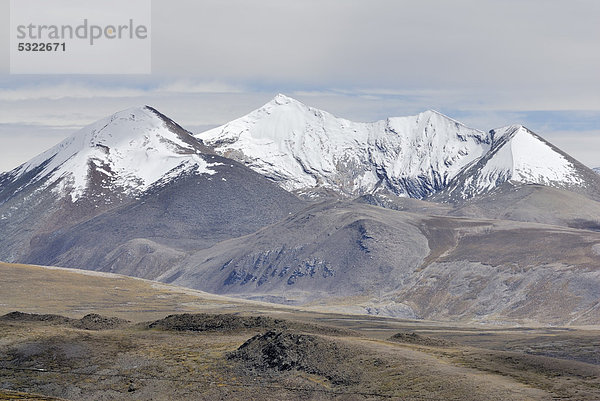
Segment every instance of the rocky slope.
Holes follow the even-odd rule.
[[[539,223],[598,231],[600,231],[600,202],[593,200],[580,193],[538,184],[518,184],[507,182],[491,191],[475,197],[458,202],[452,207],[444,209],[448,215],[481,218],[487,218]]]
[[[427,215],[389,210],[362,204],[324,202],[249,236],[225,241],[198,252],[161,276],[161,280],[206,291],[282,303],[311,304],[342,311],[440,320],[451,319],[474,319],[480,321],[532,321],[553,323],[600,322],[600,311],[597,302],[600,285],[600,233],[540,224]]]

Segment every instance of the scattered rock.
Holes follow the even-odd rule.
[[[98,314],[89,314],[80,319],[74,319],[58,315],[50,314],[32,314],[15,311],[0,317],[0,321],[25,322],[43,322],[48,324],[61,325],[68,325],[78,329],[93,330],[101,330],[117,328],[121,327],[130,323],[129,321],[114,317],[105,317]]]
[[[145,327],[152,329],[157,329],[169,331],[232,331],[248,329],[283,330],[294,330],[331,335],[359,335],[351,330],[292,321],[261,316],[242,316],[231,314],[208,314],[204,313],[194,314],[187,313],[170,315],[162,319],[150,323],[146,323]]]
[[[72,325],[77,328],[88,330],[104,330],[118,328],[126,325],[130,323],[128,320],[126,320],[114,317],[105,317],[98,314],[88,314],[79,320],[74,322]]]
[[[406,343],[419,345],[441,347],[449,346],[454,345],[452,342],[445,340],[432,337],[424,336],[418,334],[414,332],[401,332],[396,334],[389,338],[390,341]]]
[[[286,323],[282,320],[259,316],[251,316],[247,317],[230,314],[187,314],[182,314],[170,315],[164,318],[148,324],[147,328],[155,328],[170,331],[229,331],[253,328],[280,328],[282,329],[287,327]]]
[[[77,320],[69,318],[63,316],[51,314],[32,314],[15,311],[4,315],[0,317],[0,321],[27,322],[43,322],[51,324],[68,324]]]
[[[235,351],[228,354],[228,359],[241,361],[245,363],[245,368],[261,372],[269,371],[280,372],[295,370],[322,376],[330,380],[333,384],[342,385],[348,385],[358,381],[358,373],[347,369],[342,370],[340,365],[341,361],[346,361],[356,354],[348,348],[326,339],[312,335],[300,334],[277,330],[270,330],[265,333],[254,336],[244,343]]]

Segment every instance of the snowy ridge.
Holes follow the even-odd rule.
[[[360,195],[386,189],[398,195],[422,198],[442,188],[468,164],[486,153],[491,148],[491,137],[487,133],[467,127],[435,111],[426,111],[415,116],[390,118],[372,123],[353,122],[305,105],[295,100],[280,94],[267,104],[245,116],[224,125],[197,135],[197,137],[223,155],[245,163],[254,170],[274,180],[289,191],[309,192],[317,187],[324,188],[350,196]]]
[[[77,201],[89,188],[92,175],[98,178],[101,187],[108,190],[119,189],[129,195],[136,195],[146,190],[153,184],[161,180],[172,178],[184,172],[190,172],[200,174],[213,174],[210,165],[200,155],[200,151],[193,146],[195,139],[186,142],[180,133],[170,130],[165,121],[158,112],[146,106],[128,109],[98,121],[82,129],[52,148],[8,173],[14,182],[28,172],[40,170],[28,184],[44,180],[42,189],[56,183],[55,191],[62,195],[70,195],[72,202]]]
[[[487,154],[466,168],[449,186],[446,192],[455,198],[466,199],[490,191],[501,184],[507,181],[524,184],[539,184],[556,187],[585,186],[585,181],[575,165],[570,161],[566,155],[538,136],[521,125],[514,125],[490,131],[494,141],[492,148]]]
[[[380,192],[416,198],[426,198],[440,192],[453,198],[464,199],[489,191],[505,182],[532,183],[560,187],[595,187],[589,183],[598,177],[578,162],[522,126],[516,125],[486,132],[470,128],[440,113],[430,110],[414,116],[396,117],[369,123],[353,122],[305,105],[284,95],[278,95],[272,101],[243,117],[194,137],[174,122],[149,106],[128,109],[89,125],[57,145],[10,172],[0,175],[0,194],[5,199],[33,184],[43,189],[50,188],[62,197],[68,195],[74,203],[87,193],[109,205],[116,198],[137,196],[155,185],[164,185],[184,174],[215,174],[202,155],[208,151],[213,154],[202,142],[213,147],[217,153],[239,161],[288,190],[309,197],[332,193],[352,197]]]

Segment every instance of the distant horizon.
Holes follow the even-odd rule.
[[[188,124],[174,118],[169,114],[149,102],[144,102],[117,110],[77,126],[43,125],[13,124],[0,124],[0,137],[5,130],[15,129],[26,135],[43,135],[43,139],[33,145],[30,141],[27,147],[22,149],[21,154],[11,153],[9,149],[4,150],[11,155],[0,159],[0,172],[7,172],[18,167],[32,158],[56,145],[74,133],[102,118],[106,117],[118,112],[133,108],[148,106],[155,108],[169,117],[186,129],[195,134],[220,126],[245,115],[261,107],[279,95],[283,95],[298,101],[310,107],[334,114],[335,116],[357,122],[369,123],[395,117],[404,117],[428,111],[436,112],[457,122],[472,128],[486,132],[495,129],[511,125],[522,125],[526,127],[563,150],[568,154],[592,169],[600,167],[600,160],[596,163],[583,160],[576,154],[579,152],[570,152],[554,141],[558,138],[549,139],[543,132],[539,132],[525,124],[519,122],[511,121],[503,125],[499,125],[489,128],[470,125],[453,116],[431,108],[427,108],[420,111],[404,115],[391,115],[381,118],[366,121],[354,120],[343,115],[339,115],[330,111],[300,100],[295,96],[291,96],[283,92],[278,92],[268,100],[242,114],[220,123],[201,125]],[[0,154],[4,152],[0,148]]]

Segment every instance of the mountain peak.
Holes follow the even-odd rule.
[[[283,109],[291,108],[291,109],[302,112],[309,112],[312,110],[317,110],[303,103],[298,100],[283,94],[279,92],[272,100],[267,103],[262,107],[256,111],[264,110]]]
[[[150,128],[154,128],[158,125],[154,114],[149,106],[136,106],[115,113],[111,116],[100,120],[76,132],[72,137],[73,140],[81,139],[81,147],[91,147],[101,145],[114,145],[118,142],[122,141],[133,140],[137,137],[143,134],[144,130]]]
[[[568,188],[585,186],[584,172],[582,172],[578,162],[545,140],[522,125],[515,124],[490,131],[493,143],[489,152],[465,169],[453,180],[445,191],[447,199],[466,199],[490,191],[505,182],[510,182],[520,184],[539,184],[547,186],[562,188]]]
[[[447,122],[470,129],[483,133],[483,131],[478,130],[468,127],[463,123],[448,116],[436,110],[429,109],[425,111],[418,114],[417,118],[419,119],[423,118],[427,120],[438,119],[436,120]]]
[[[328,112],[313,108],[280,94],[263,107],[229,123],[196,135],[222,155],[236,159],[277,182],[285,189],[302,193],[312,193],[324,190],[350,196],[360,195],[385,189],[402,196],[424,197],[442,187],[464,166],[487,151],[490,145],[488,134],[467,127],[437,112],[431,111],[408,117],[394,117],[370,123],[356,122],[336,117]]]
[[[446,115],[436,110],[430,109],[428,109],[423,112],[419,113],[419,114],[427,117],[436,116],[444,117],[444,118],[455,121],[456,120],[454,120]]]
[[[131,195],[144,191],[167,175],[191,171],[202,173],[211,173],[209,166],[200,155],[202,145],[193,136],[171,120],[150,106],[139,106],[123,110],[87,126],[76,132],[57,145],[20,166],[9,173],[15,181],[27,173],[34,174],[28,185],[35,182],[44,181],[43,188],[58,183],[55,189],[63,195],[70,194],[72,201],[77,201],[89,188],[90,178],[93,174],[108,189],[118,188]]]
[[[512,124],[505,126],[501,127],[490,130],[490,134],[494,142],[495,143],[501,140],[501,138],[504,138],[504,141],[510,140],[519,134],[523,135],[528,134],[536,135],[532,131],[520,124]]]
[[[274,103],[282,105],[284,104],[293,103],[302,103],[297,100],[286,95],[281,93],[278,93],[272,100],[271,102]]]

